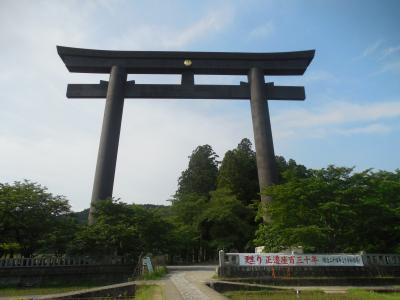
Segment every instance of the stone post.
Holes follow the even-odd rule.
[[[88,221],[89,225],[94,224],[94,215],[95,209],[94,204],[99,200],[103,200],[112,197],[114,179],[117,157],[120,132],[123,111],[125,88],[127,78],[127,74],[124,68],[120,66],[112,66],[110,74],[110,79],[108,85],[101,135],[97,160],[94,182]]]
[[[224,251],[223,250],[219,250],[219,264],[217,274],[222,277],[223,277],[225,272],[224,271],[225,255]]]
[[[272,185],[277,182],[277,174],[271,127],[268,107],[267,96],[265,93],[265,84],[263,71],[258,68],[252,68],[249,72],[248,77],[251,97],[250,101],[253,127],[256,152],[256,156],[258,175],[260,190],[261,191],[266,187]],[[261,194],[261,201],[265,203],[270,200],[267,196]]]

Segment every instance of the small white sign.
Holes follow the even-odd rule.
[[[150,257],[147,257],[143,258],[143,265],[147,267],[148,272],[151,273],[153,272],[153,268],[152,263]]]
[[[311,254],[297,254],[267,253],[238,253],[239,257],[239,265],[242,266],[308,266],[363,266],[363,263],[361,255],[333,254],[331,255]]]

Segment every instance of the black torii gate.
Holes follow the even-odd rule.
[[[93,224],[94,202],[112,197],[114,179],[124,101],[125,98],[153,98],[158,99],[165,98],[188,99],[250,99],[256,153],[256,157],[260,190],[275,183],[277,179],[277,174],[268,105],[267,100],[305,100],[305,94],[304,87],[292,86],[276,86],[272,83],[265,83],[264,75],[303,75],[314,56],[316,50],[274,53],[240,53],[218,52],[171,52],[149,51],[114,51],[85,49],[57,46],[58,53],[70,72],[87,73],[110,73],[109,82],[102,81],[98,84],[68,84],[67,91],[67,98],[106,98],[106,102],[94,182],[88,223]],[[194,83],[194,74],[217,75],[248,75],[248,83],[242,82],[238,85],[199,85]],[[181,84],[137,84],[133,81],[127,81],[127,74],[181,74]],[[269,201],[268,197],[261,195],[261,202]]]

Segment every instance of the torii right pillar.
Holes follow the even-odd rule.
[[[261,199],[262,204],[265,205],[271,198],[261,193],[265,187],[267,187],[277,183],[278,176],[277,172],[270,119],[267,97],[265,93],[265,83],[263,70],[258,68],[253,68],[249,70],[248,78],[250,89],[250,98],[252,119],[256,153],[256,158]],[[268,216],[264,216],[264,221],[268,220]]]

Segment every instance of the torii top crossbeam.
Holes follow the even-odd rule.
[[[57,46],[57,51],[70,72],[89,73],[110,73],[112,66],[116,65],[123,66],[128,74],[181,74],[189,69],[195,74],[222,75],[248,75],[249,69],[256,67],[262,70],[264,75],[302,75],[314,57],[315,50],[304,51],[273,53],[241,53],[219,52],[175,52],[153,51],[115,51],[83,49]],[[190,60],[191,64],[185,64],[185,60]]]
[[[94,205],[96,201],[112,197],[113,186],[119,139],[123,108],[124,98],[166,98],[189,99],[250,99],[260,190],[277,182],[277,177],[271,127],[267,100],[305,100],[304,87],[292,86],[276,86],[272,83],[265,84],[264,75],[303,75],[314,56],[315,50],[291,52],[271,53],[190,52],[128,51],[113,51],[82,49],[57,46],[58,53],[70,72],[89,73],[110,73],[110,82],[102,81],[98,84],[69,84],[67,90],[67,98],[107,98],[106,102],[89,217],[89,224],[93,222]],[[137,84],[133,81],[127,81],[127,74],[182,74],[181,84]],[[194,79],[195,74],[202,75],[247,75],[249,83],[243,82],[239,85],[203,85],[195,84]],[[261,195],[261,201],[269,201],[268,197]]]

